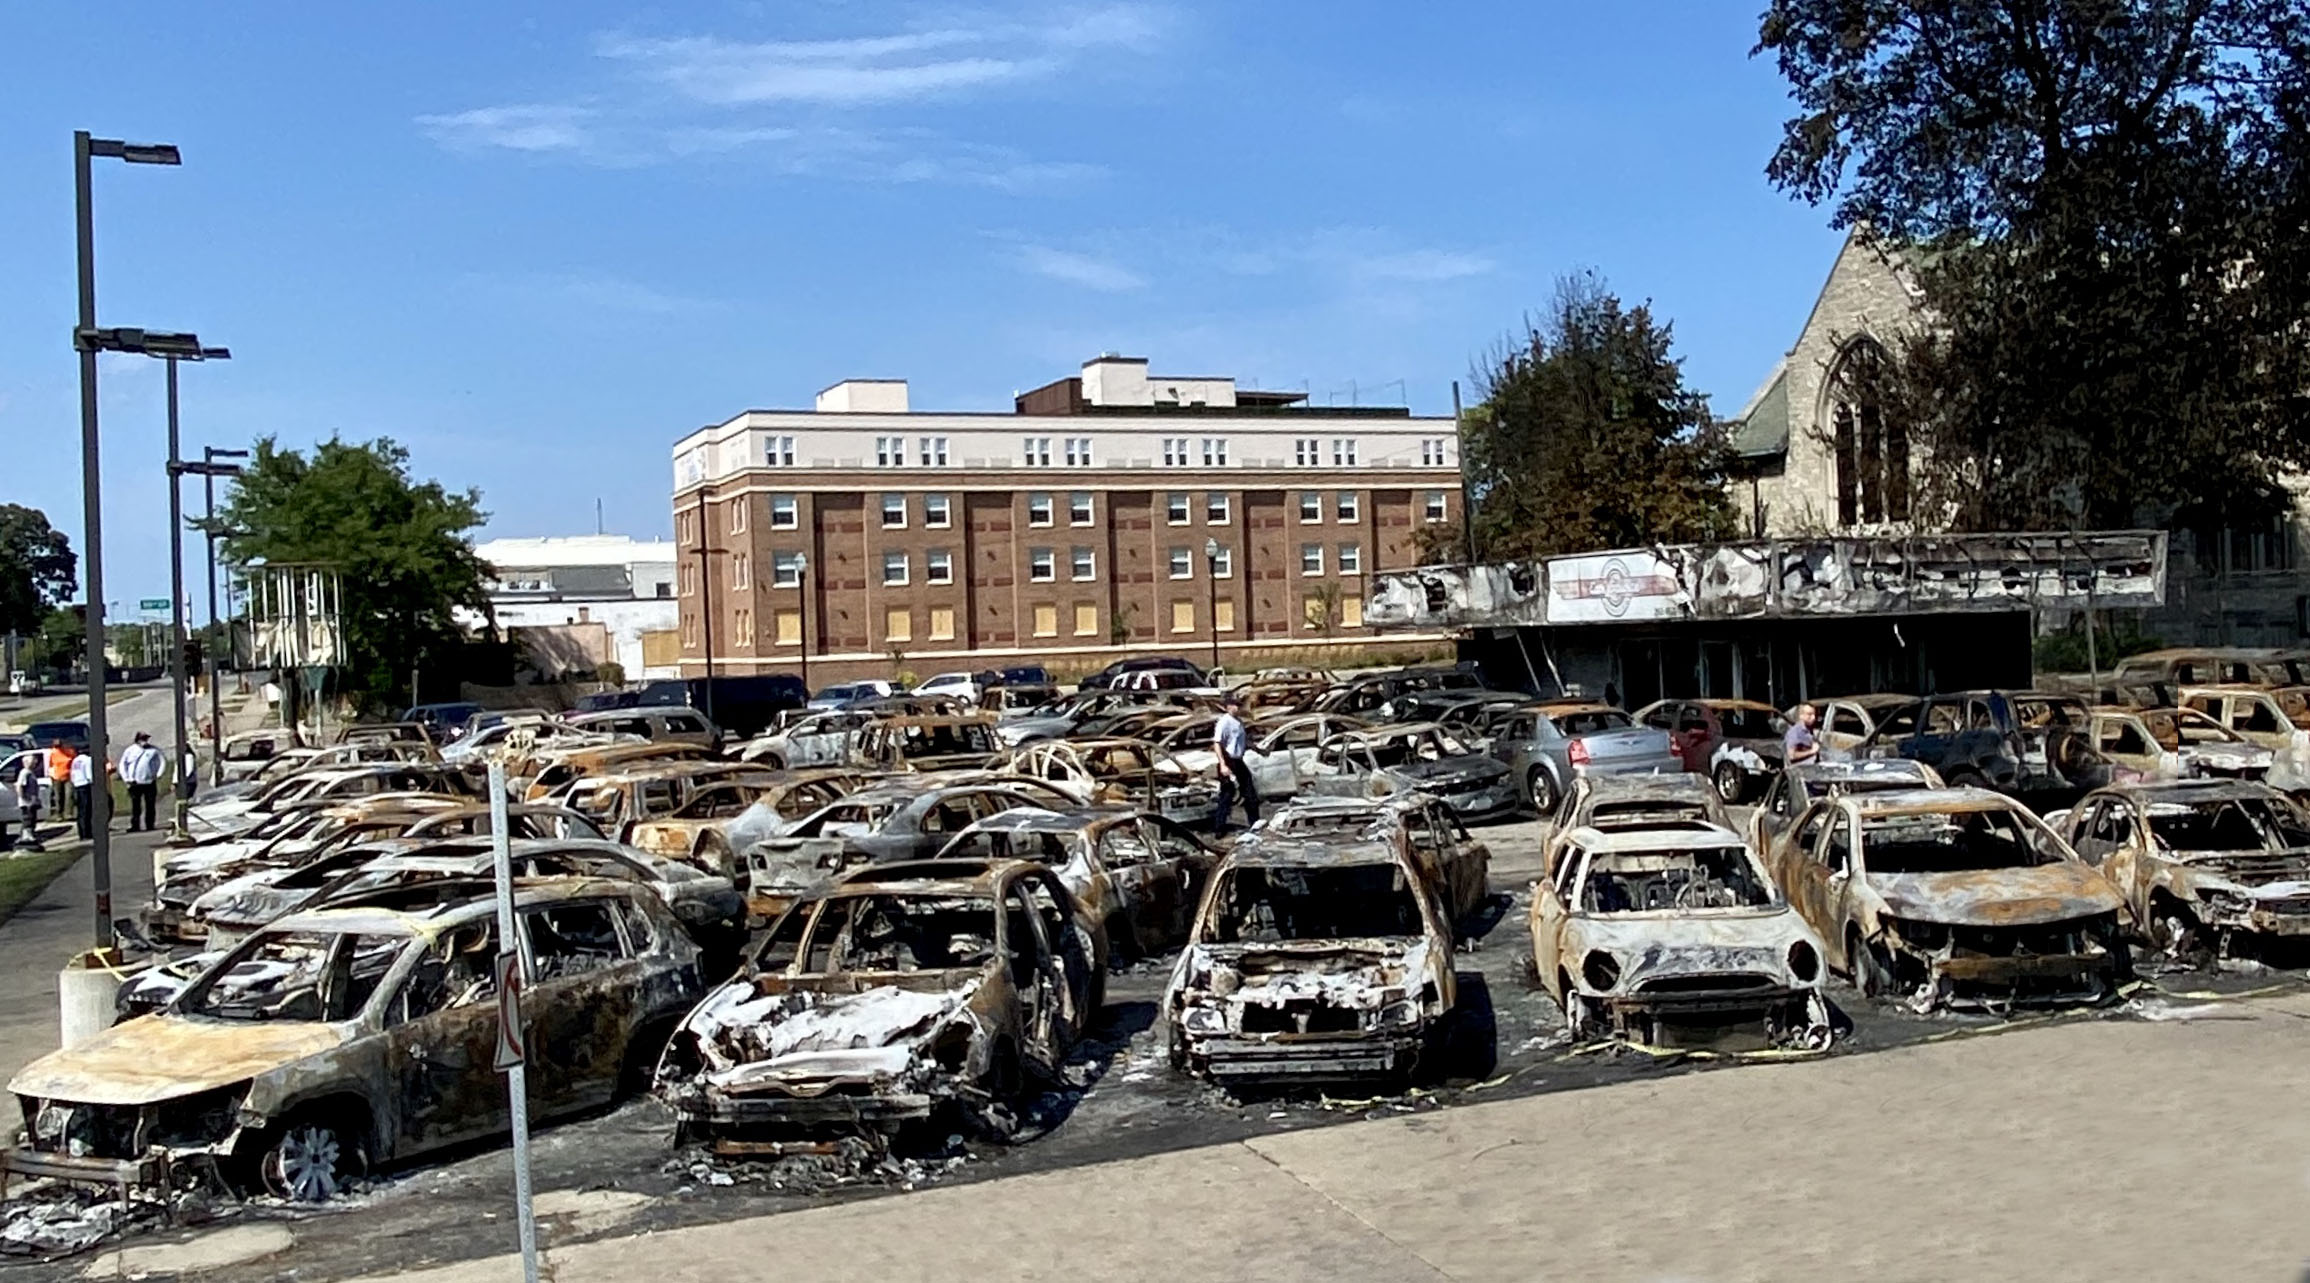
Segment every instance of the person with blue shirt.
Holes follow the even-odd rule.
[[[1212,743],[1217,760],[1215,768],[1220,778],[1220,791],[1212,828],[1215,835],[1226,831],[1229,814],[1239,793],[1249,826],[1258,823],[1261,799],[1252,773],[1245,759],[1248,749],[1247,732],[1240,716],[1242,705],[1239,697],[1231,694],[1224,699],[1222,715],[1214,726]]]
[[[1821,748],[1813,729],[1818,720],[1818,709],[1810,703],[1801,703],[1796,710],[1796,716],[1784,736],[1783,768],[1792,767],[1820,759]]]

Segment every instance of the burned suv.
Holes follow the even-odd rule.
[[[2067,816],[2066,832],[2076,852],[2115,883],[2152,946],[2176,956],[2210,950],[2226,955],[2241,936],[2310,937],[2310,820],[2283,795],[2266,786],[2247,782],[2207,780],[2113,787],[2091,794]]]

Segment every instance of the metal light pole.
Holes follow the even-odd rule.
[[[810,627],[808,577],[809,571],[807,552],[798,554],[798,587],[800,612],[800,680],[803,687],[803,696],[806,706],[811,696],[808,674]]]
[[[242,471],[237,465],[217,463],[219,458],[246,458],[250,452],[204,446],[202,462],[198,467],[204,482],[204,540],[207,556],[207,596],[211,647],[204,649],[210,696],[211,777],[213,783],[222,784],[222,742],[220,678],[221,665],[213,647],[219,621],[216,542],[220,535],[215,523],[214,502],[214,479],[218,476],[237,476]]]
[[[109,829],[110,794],[102,763],[109,761],[105,669],[97,349],[81,339],[96,326],[91,160],[99,155],[133,164],[181,164],[181,156],[175,146],[132,144],[112,139],[95,139],[85,130],[74,132],[77,295],[75,346],[78,355],[85,533],[83,551],[90,751],[95,754],[95,787],[91,789],[92,876],[94,884],[95,945],[106,950],[116,943],[112,920]]]
[[[715,674],[713,651],[713,605],[711,555],[714,550],[708,546],[709,517],[705,498],[702,494],[696,509],[698,521],[698,546],[696,550],[699,559],[702,600],[702,634],[704,650],[705,683],[703,706],[700,710],[709,722],[713,721],[713,685]]]
[[[178,365],[185,357],[173,352],[164,355],[166,366],[166,403],[169,493],[171,601],[171,652],[170,663],[174,722],[172,775],[174,799],[171,838],[182,840],[186,835],[186,814],[194,783],[193,774],[185,768],[189,750],[187,723],[187,676],[184,651],[186,639],[180,477],[186,466],[180,458],[179,398]],[[221,347],[201,347],[191,359],[200,361],[230,359],[229,350]]]
[[[1219,632],[1216,613],[1217,583],[1217,566],[1221,548],[1216,538],[1207,537],[1205,548],[1207,563],[1207,599],[1208,623],[1211,640],[1211,654],[1213,678],[1216,682],[1221,666]]]

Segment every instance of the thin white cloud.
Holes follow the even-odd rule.
[[[474,109],[456,113],[419,116],[416,123],[440,144],[458,150],[497,148],[529,152],[555,152],[584,150],[593,142],[585,124],[593,114],[589,109],[571,105],[545,104],[515,104]]]
[[[1026,60],[983,56],[928,58],[915,56],[942,45],[975,39],[958,31],[929,44],[919,37],[796,43],[743,43],[708,37],[651,40],[605,39],[596,47],[601,56],[634,64],[647,76],[700,103],[722,106],[774,103],[806,103],[852,106],[900,101],[1009,80],[1046,69]]]
[[[470,286],[485,296],[523,308],[560,313],[607,313],[647,317],[663,317],[719,310],[726,305],[720,301],[674,293],[627,277],[595,272],[568,272],[564,273],[478,274],[468,278]]]
[[[1435,249],[1418,249],[1404,252],[1375,254],[1353,261],[1352,268],[1367,279],[1411,283],[1435,283],[1485,275],[1496,267],[1492,260],[1476,254]]]
[[[1102,292],[1126,292],[1142,289],[1149,283],[1143,276],[1118,263],[1084,254],[1040,245],[1026,245],[1019,250],[1019,261],[1029,271],[1054,280]]]

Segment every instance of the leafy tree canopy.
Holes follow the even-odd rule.
[[[1476,549],[1480,561],[1727,537],[1734,528],[1733,513],[1720,488],[1727,453],[1702,395],[1684,386],[1680,361],[1671,354],[1671,327],[1655,321],[1647,304],[1628,307],[1592,274],[1560,280],[1546,319],[1506,346],[1477,377],[1484,400],[1467,417],[1463,432],[1470,487],[1476,498]],[[1430,549],[1456,559],[1457,549]]]
[[[270,438],[258,441],[251,462],[233,485],[219,524],[242,532],[224,546],[234,564],[320,563],[337,569],[342,589],[342,619],[349,655],[345,677],[348,689],[370,706],[384,706],[405,695],[411,666],[421,655],[446,656],[463,642],[464,631],[451,616],[457,606],[489,613],[484,586],[489,573],[465,534],[485,521],[476,490],[453,494],[436,482],[415,483],[409,475],[407,450],[387,438],[359,445],[332,438],[306,453],[281,448]]]
[[[2144,522],[2237,523],[2269,516],[2282,502],[2281,476],[2310,466],[2310,9],[2295,0],[1771,0],[1757,50],[1774,55],[1799,107],[1767,169],[1777,186],[1886,242],[1913,273],[1927,320],[1882,366],[1880,396],[1909,423],[1922,518],[1960,528],[2118,526]]]
[[[76,558],[65,535],[53,529],[43,511],[15,504],[0,504],[0,633],[33,634],[39,630],[53,606],[67,599],[76,589]]]

